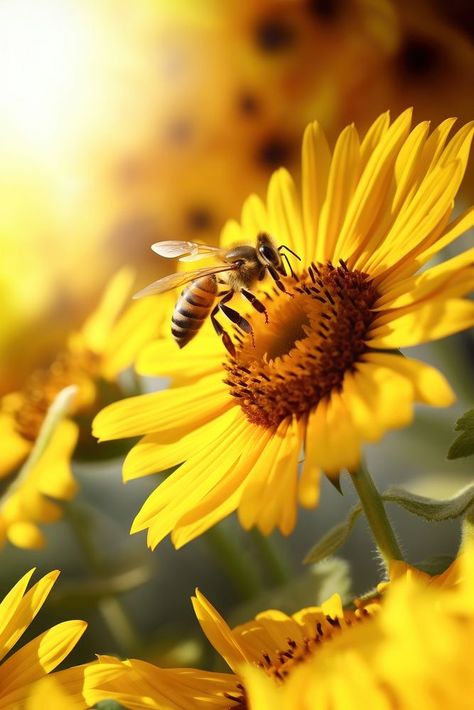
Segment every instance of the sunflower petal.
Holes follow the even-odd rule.
[[[399,317],[395,317],[388,323],[379,326],[375,323],[368,342],[371,348],[396,349],[412,346],[442,338],[473,326],[474,322],[474,303],[467,300],[455,298],[438,298],[422,304],[417,308]]]

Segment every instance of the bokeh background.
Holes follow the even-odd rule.
[[[383,111],[399,112],[413,105],[416,121],[430,119],[434,125],[452,115],[464,122],[474,117],[474,31],[472,5],[466,0],[397,0],[119,0],[0,0],[0,397],[20,388],[31,373],[47,365],[86,318],[113,274],[124,265],[135,268],[137,289],[164,274],[163,266],[148,248],[158,239],[190,239],[215,243],[226,219],[238,217],[243,199],[253,191],[263,195],[271,172],[282,164],[298,175],[302,132],[308,121],[319,119],[332,142],[345,125],[353,121],[362,132]],[[154,554],[146,549],[144,536],[128,537],[130,523],[155,480],[121,484],[119,458],[91,464],[90,441],[87,462],[79,456],[74,468],[80,485],[79,501],[99,560],[108,569],[107,582],[88,565],[69,521],[48,526],[46,548],[30,552],[7,545],[2,551],[0,586],[3,594],[28,567],[64,570],[49,608],[52,620],[66,615],[90,620],[90,628],[76,655],[84,661],[96,652],[135,653],[161,663],[196,664],[205,657],[188,600],[196,585],[234,619],[254,610],[238,580],[222,572],[228,552],[218,532],[177,552],[165,541]],[[474,401],[473,337],[468,332],[421,350],[422,357],[444,370],[456,390],[459,403],[445,412],[419,411],[413,428],[387,436],[381,444],[366,453],[380,487],[403,484],[420,493],[446,496],[472,480],[472,463],[446,460],[455,420]],[[263,591],[257,606],[313,603],[324,571],[305,569],[300,562],[314,540],[345,515],[354,501],[346,481],[343,498],[328,483],[319,510],[302,514],[295,534],[288,541],[275,534],[271,542],[277,559],[272,566],[260,539],[243,533],[232,518],[221,526],[239,545],[248,565],[241,575],[254,576]],[[426,525],[399,511],[393,511],[414,562],[435,550],[453,554],[459,537],[458,524]],[[370,538],[361,521],[340,554],[348,563],[333,563],[332,574],[344,586],[350,564],[353,592],[360,593],[376,581],[377,561],[367,553]],[[474,173],[470,168],[460,200],[465,206],[471,200]],[[119,597],[138,635],[138,641],[114,606]],[[299,578],[288,591],[281,583],[288,573]]]

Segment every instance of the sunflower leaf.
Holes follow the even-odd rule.
[[[455,430],[462,432],[450,447],[447,457],[449,459],[455,459],[474,455],[474,408],[464,414],[456,423]]]
[[[342,546],[349,536],[357,519],[362,511],[361,505],[356,505],[351,510],[346,520],[335,526],[330,530],[313,546],[304,559],[304,564],[309,564],[318,562],[332,555]]]
[[[466,512],[474,503],[474,484],[471,484],[452,497],[444,500],[434,499],[429,498],[412,493],[402,489],[394,488],[388,489],[382,496],[384,501],[398,504],[413,514],[431,521],[438,522],[458,518],[466,513]]]

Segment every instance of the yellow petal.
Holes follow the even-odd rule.
[[[9,414],[0,412],[0,439],[2,443],[2,447],[0,461],[0,478],[7,476],[18,468],[26,458],[31,449],[31,443],[17,433],[15,426],[14,418]]]
[[[239,506],[238,514],[240,523],[245,529],[249,529],[258,523],[262,505],[262,493],[266,485],[267,478],[278,464],[280,450],[282,449],[285,436],[288,429],[289,422],[285,419],[279,426],[276,431],[272,431],[265,447],[252,469],[250,469],[247,477]]]
[[[321,211],[318,230],[318,240],[316,256],[318,261],[324,262],[333,258],[334,250],[338,237],[339,231],[344,221],[347,209],[357,184],[360,166],[360,153],[359,138],[355,128],[352,124],[344,129],[337,140],[330,168],[326,198]]]
[[[325,199],[331,158],[330,150],[324,132],[318,122],[313,122],[306,128],[303,139],[302,156],[302,196],[305,242],[305,247],[300,254],[304,264],[308,263],[314,258],[319,259],[320,241],[318,235],[318,227],[321,209]]]
[[[267,200],[269,224],[269,232],[279,244],[284,244],[294,251],[299,255],[305,246],[302,237],[302,220],[295,186],[292,178],[287,170],[281,168],[272,175],[269,183]]]
[[[414,395],[412,381],[377,360],[377,353],[371,353],[372,362],[359,362],[354,375],[354,384],[360,395],[362,401],[366,401],[374,419],[380,423],[380,432],[405,426],[410,423],[413,417],[413,403]]]
[[[37,463],[29,473],[30,480],[34,482],[37,489],[45,495],[64,500],[69,499],[77,492],[78,486],[71,469],[71,461],[77,442],[79,434],[78,424],[70,420],[62,420],[57,426],[46,449]]]
[[[390,322],[377,327],[377,320],[370,334],[369,346],[373,348],[396,349],[412,346],[442,338],[470,327],[474,326],[474,302],[455,298],[445,299],[441,298],[422,303],[419,307],[399,317],[394,317]]]
[[[409,379],[412,383],[414,396],[416,400],[431,406],[442,407],[449,406],[455,402],[455,396],[447,381],[441,373],[436,369],[422,362],[413,359],[387,353],[387,354],[380,353],[374,354],[367,353],[364,359],[368,362],[373,362],[392,369]]]
[[[213,440],[228,428],[226,414],[211,420],[202,426],[192,430],[181,437],[176,438],[175,432],[150,435],[143,438],[131,449],[124,462],[123,475],[125,482],[152,473],[163,471],[179,464],[196,454],[203,448],[207,447],[209,442]],[[234,408],[229,413],[232,422],[235,413]]]
[[[174,301],[174,294],[168,295],[162,294],[159,299],[144,299],[133,302],[115,324],[107,339],[103,351],[101,369],[101,374],[105,379],[114,380],[118,374],[134,363],[138,354],[146,344],[169,329],[171,305]]]
[[[462,177],[461,164],[456,160],[445,167],[439,165],[425,178],[412,198],[399,212],[391,228],[377,251],[361,263],[357,262],[355,268],[363,268],[373,276],[382,275],[386,277],[388,268],[393,267],[404,260],[415,248],[420,252],[423,242],[443,219],[452,205]]]
[[[297,464],[302,445],[296,420],[289,422],[288,431],[282,436],[281,445],[273,465],[263,478],[263,485],[260,494],[260,510],[257,517],[256,524],[263,534],[268,534],[278,526],[283,535],[289,535],[295,527],[297,508]]]
[[[84,673],[84,666],[79,666],[55,673],[51,673],[29,687],[28,694],[24,704],[24,710],[44,710],[44,708],[57,708],[63,710],[88,710],[89,705],[83,697]]]
[[[224,412],[233,404],[226,388],[220,379],[213,375],[195,384],[128,398],[110,405],[99,413],[93,423],[93,434],[101,440],[138,436],[163,431],[172,431],[182,432],[200,425]]]
[[[46,543],[46,539],[38,526],[32,522],[20,521],[9,525],[7,529],[7,538],[13,545],[21,549],[42,549]]]
[[[172,474],[150,495],[133,523],[132,533],[148,527],[148,543],[153,548],[170,532],[174,529],[178,521],[196,506],[202,503],[211,491],[235,466],[248,439],[248,423],[238,411],[233,417],[233,421],[218,437],[199,452],[190,458],[176,471]],[[214,462],[212,466],[208,465],[210,460]]]
[[[4,599],[0,606],[0,658],[3,658],[19,639],[41,608],[58,576],[60,571],[53,571],[47,574],[40,580],[25,594],[26,588],[34,570],[31,570],[17,583]]]
[[[247,655],[244,648],[238,643],[232,631],[223,618],[201,593],[196,588],[196,596],[192,598],[193,607],[198,621],[204,633],[212,645],[218,653],[227,663],[232,670],[236,670],[240,664],[252,661]]]
[[[209,375],[221,371],[223,355],[217,344],[217,336],[214,331],[208,334],[201,333],[184,348],[179,353],[176,343],[168,338],[152,342],[143,348],[137,360],[136,370],[143,375],[149,375],[171,377],[176,384],[189,384]]]
[[[390,176],[403,143],[409,131],[411,118],[411,111],[407,111],[400,116],[386,132],[381,141],[376,147],[358,181],[341,225],[334,251],[334,257],[335,263],[341,258],[348,258],[351,264],[362,250],[373,254],[376,244],[366,244],[369,237],[373,231],[373,226],[378,214],[386,208]],[[360,269],[365,270],[363,261],[359,259]]]
[[[352,470],[358,467],[360,459],[360,438],[344,402],[338,393],[332,393],[328,401],[321,401],[314,412],[310,416],[309,420],[307,437],[311,437],[313,441],[315,460],[327,476],[336,476],[340,470],[345,468]]]
[[[110,334],[115,323],[126,302],[130,297],[132,287],[134,279],[134,273],[132,269],[124,268],[115,275],[110,282],[104,294],[98,307],[85,323],[81,330],[81,338],[86,348],[97,353],[102,353],[106,347]]]
[[[361,143],[360,151],[361,157],[361,166],[364,168],[373,152],[386,134],[390,124],[390,114],[388,110],[376,118],[372,125],[368,129]]]
[[[432,297],[456,297],[465,295],[474,289],[474,247],[427,270],[419,275],[402,280],[397,286],[389,290],[379,298],[374,309],[381,311],[411,307],[415,304]],[[404,313],[398,310],[399,314]]]
[[[28,685],[38,680],[58,666],[74,648],[87,627],[86,623],[82,621],[67,621],[52,627],[17,651],[0,666],[0,685],[3,697],[12,694],[16,691],[16,696],[25,699],[28,695]]]
[[[85,696],[90,705],[112,697],[129,710],[176,710],[180,707],[184,710],[193,710],[198,703],[207,705],[211,708],[216,707],[225,708],[229,701],[224,694],[236,690],[237,678],[233,675],[185,668],[179,669],[161,668],[139,660],[120,661],[107,657],[103,662],[88,665],[85,669]]]
[[[215,486],[206,496],[202,502],[179,519],[172,534],[172,541],[177,549],[207,530],[212,526],[237,509],[247,480],[253,468],[259,466],[261,456],[264,451],[271,436],[270,429],[262,432],[257,428],[250,429],[240,457],[237,463]]]

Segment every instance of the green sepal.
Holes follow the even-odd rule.
[[[326,475],[327,480],[328,480],[341,495],[343,495],[343,492],[341,486],[340,476],[340,472],[335,476],[331,475],[331,476]]]
[[[449,555],[442,555],[436,555],[420,562],[415,563],[414,567],[432,576],[439,575],[446,571],[455,559]]]
[[[333,555],[345,542],[348,538],[352,530],[357,519],[362,511],[362,507],[358,504],[351,509],[346,520],[333,527],[314,545],[304,558],[304,564],[310,564],[318,562]]]
[[[111,699],[100,701],[93,706],[97,710],[126,710],[123,706],[116,701]]]
[[[462,432],[450,447],[447,457],[449,459],[454,459],[466,457],[474,455],[474,408],[464,414],[456,423],[455,430]]]
[[[434,499],[429,498],[412,493],[402,489],[394,488],[389,489],[381,496],[384,501],[398,504],[413,514],[433,522],[439,522],[458,518],[465,514],[468,509],[474,504],[474,484],[471,484],[452,497],[444,500]]]

